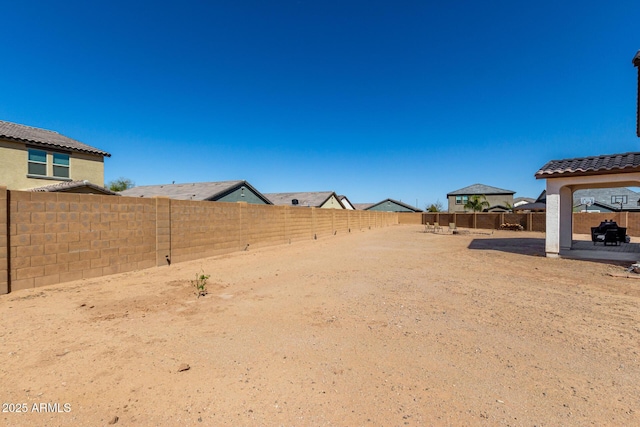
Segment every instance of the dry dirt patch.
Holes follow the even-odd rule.
[[[540,233],[497,232],[491,235],[439,235],[422,233],[422,226],[397,226],[260,250],[20,292],[0,297],[0,313],[5,327],[0,331],[2,402],[28,408],[26,413],[2,412],[0,418],[4,425],[107,425],[117,417],[116,425],[539,425],[640,425],[639,402],[640,281],[608,276],[624,269],[618,265],[543,258]],[[197,298],[189,282],[201,269],[210,275],[207,297]],[[48,411],[35,412],[43,402]]]

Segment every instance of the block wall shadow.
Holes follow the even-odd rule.
[[[468,248],[474,250],[493,250],[531,256],[545,256],[545,238],[479,238],[474,240],[469,244]]]

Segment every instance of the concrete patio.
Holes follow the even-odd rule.
[[[640,243],[622,243],[618,245],[605,245],[601,243],[594,244],[591,240],[584,240],[573,240],[571,250],[564,250],[559,253],[562,258],[590,260],[614,261],[634,263],[640,261]],[[640,239],[632,237],[632,241]]]
[[[605,245],[601,243],[593,244],[589,235],[579,234],[573,234],[572,249],[564,250],[559,253],[561,258],[619,263],[630,264],[640,261],[640,237],[631,237],[631,243],[622,243],[618,245]],[[494,250],[536,256],[545,256],[545,239],[543,233],[529,234],[524,235],[517,232],[509,232],[512,234],[492,234],[485,237],[477,237],[469,244],[469,249],[478,250]]]

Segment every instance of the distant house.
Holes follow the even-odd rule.
[[[503,207],[507,203],[513,206],[513,196],[516,191],[507,190],[482,184],[474,184],[454,191],[447,194],[448,204],[448,212],[465,212],[468,210],[464,207],[472,196],[485,196],[489,206],[488,210],[499,207]]]
[[[546,212],[546,190],[543,190],[537,199],[531,203],[518,204],[517,206],[514,205],[513,211],[517,213],[540,212]]]
[[[0,184],[14,190],[24,190],[56,183],[76,181],[88,181],[99,186],[104,185],[104,157],[110,157],[109,153],[65,136],[53,131],[27,126],[5,121],[0,121]]]
[[[607,212],[630,211],[640,211],[640,194],[625,187],[609,188],[588,189],[578,190],[573,193],[573,200],[574,212],[580,212],[584,211],[591,212]]]
[[[388,198],[382,201],[375,204],[369,204],[364,210],[378,211],[389,212],[422,212],[422,210],[402,202]]]
[[[268,198],[267,198],[246,181],[242,180],[237,181],[207,182],[157,185],[139,186],[128,189],[121,192],[119,194],[126,197],[150,197],[163,196],[178,200],[218,201],[219,202],[237,202],[241,201],[253,204],[272,204]]]
[[[338,195],[338,198],[346,210],[354,210],[356,209],[346,196],[342,195]]]
[[[531,203],[534,203],[536,199],[531,198],[527,197],[516,197],[518,198],[514,198],[512,206],[515,208],[519,206]]]
[[[118,194],[104,187],[99,186],[88,181],[68,181],[30,189],[27,191],[36,192],[56,192],[71,193],[88,194],[109,195],[118,196]]]
[[[336,193],[332,191],[325,191],[321,192],[301,192],[279,193],[268,193],[264,195],[275,205],[284,206],[307,207],[311,207],[331,209],[345,209]]]
[[[357,210],[365,210],[374,205],[374,203],[355,203],[353,205],[356,211]]]

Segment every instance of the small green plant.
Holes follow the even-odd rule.
[[[202,269],[201,272],[196,274],[196,279],[191,281],[193,285],[196,289],[196,293],[197,297],[203,296],[207,295],[207,289],[206,289],[208,278],[209,280],[210,275],[206,275]]]

